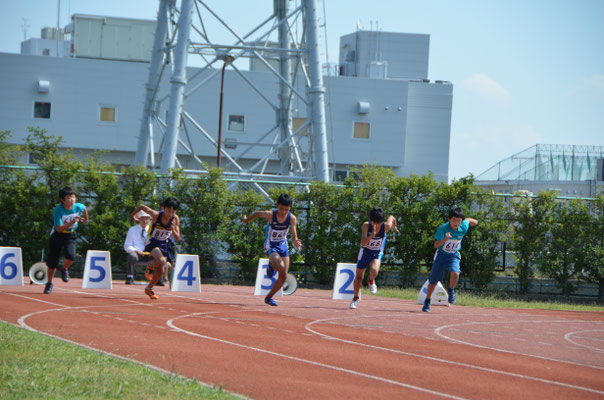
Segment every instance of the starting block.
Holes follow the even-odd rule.
[[[431,305],[435,305],[450,306],[448,299],[448,293],[442,285],[440,281],[439,281],[436,286],[432,294],[431,299]],[[429,282],[427,279],[420,291],[418,295],[418,304],[423,305],[425,300],[427,296],[427,289]]]
[[[21,248],[17,247],[0,247],[0,285],[4,285],[23,286],[23,279],[22,256]]]
[[[266,273],[269,262],[269,259],[265,258],[260,258],[258,264],[257,275],[256,277],[254,294],[255,296],[262,295],[266,296],[272,288],[277,279],[278,279],[279,273],[276,271],[272,278],[269,278]],[[274,296],[283,296],[283,290],[281,288]]]

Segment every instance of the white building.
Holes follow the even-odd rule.
[[[107,151],[103,156],[113,164],[132,164],[136,151],[153,37],[154,21],[131,20],[75,14],[66,30],[71,36],[69,54],[65,57],[44,56],[38,51],[24,51],[20,54],[0,53],[0,130],[11,130],[13,143],[24,143],[30,126],[44,128],[52,135],[63,137],[65,147],[71,148],[79,158],[98,150]],[[341,37],[340,76],[325,76],[327,131],[330,168],[333,180],[342,180],[350,167],[367,163],[390,167],[399,175],[433,173],[436,179],[446,181],[448,177],[450,131],[453,85],[446,81],[429,81],[427,77],[429,45],[429,35],[360,31]],[[224,83],[223,144],[243,167],[253,165],[264,153],[257,147],[246,153],[247,144],[256,142],[275,124],[275,114],[236,73],[227,69]],[[186,98],[187,109],[197,121],[215,129],[208,134],[217,137],[220,76],[213,78],[200,90]],[[244,71],[247,78],[278,102],[279,86],[273,75],[261,70]],[[197,156],[213,166],[217,152],[204,137],[191,135],[190,140]],[[294,101],[294,129],[305,121],[307,109]],[[184,149],[179,148],[178,157],[183,167],[193,169],[196,165]],[[159,97],[169,94],[169,74],[165,74]],[[280,162],[274,157],[269,160],[268,173],[278,171]],[[303,137],[300,144],[303,158],[308,155],[309,142]],[[186,75],[191,76],[198,68],[189,68]],[[272,141],[268,138],[260,143],[269,147]],[[154,148],[159,149],[160,138],[155,138]],[[300,78],[297,82],[300,92],[304,90]],[[206,71],[196,79],[202,79],[212,71]],[[161,108],[157,114],[165,115],[167,111]]]

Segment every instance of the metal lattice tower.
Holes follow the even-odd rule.
[[[160,171],[164,173],[180,164],[177,157],[178,145],[199,163],[199,173],[205,170],[196,153],[189,135],[191,128],[206,138],[205,142],[217,151],[219,135],[214,127],[205,127],[187,111],[187,98],[194,92],[203,88],[208,81],[229,65],[275,113],[276,125],[236,158],[220,145],[220,153],[232,171],[227,174],[249,177],[267,177],[265,170],[269,158],[277,156],[280,164],[279,174],[270,176],[284,180],[329,180],[324,98],[325,90],[323,83],[319,44],[319,26],[316,0],[300,0],[300,6],[290,7],[292,0],[274,0],[272,14],[246,34],[240,35],[202,0],[181,0],[180,10],[176,6],[176,0],[160,0],[154,44],[150,65],[143,115],[135,161],[139,164],[156,168],[156,153],[161,155]],[[279,83],[278,102],[273,101],[232,63],[240,57],[256,57],[272,74]],[[249,168],[243,168],[237,160],[271,134],[275,136],[268,152]],[[233,35],[233,43],[228,44],[212,42],[204,24],[210,18],[217,21]],[[292,101],[295,97],[306,106],[307,118],[305,123],[292,130]],[[205,64],[190,76],[186,76],[187,58],[189,54],[200,55]],[[308,158],[301,157],[298,140],[303,130],[308,132],[310,142]],[[170,73],[170,95],[159,96],[162,76]],[[165,132],[158,151],[154,149],[154,135],[157,130]],[[278,31],[278,47],[267,46],[268,38],[274,31]],[[304,92],[296,88],[295,77],[302,77],[306,88]],[[274,68],[267,60],[267,53],[274,59],[278,59],[279,69]],[[161,106],[168,109],[167,118],[162,119],[158,112]],[[292,28],[295,24],[302,25],[302,33],[299,38]],[[202,40],[196,42],[190,38],[193,29]]]

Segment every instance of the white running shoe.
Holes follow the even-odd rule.
[[[349,308],[352,309],[356,309],[358,304],[359,300],[354,300],[350,303]]]
[[[377,292],[377,286],[374,280],[374,283],[369,285],[370,293],[372,294],[376,294]]]

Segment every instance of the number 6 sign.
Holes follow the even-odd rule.
[[[108,289],[112,289],[111,259],[109,251],[88,250],[87,252],[84,272],[82,284],[82,288]]]
[[[334,281],[334,285],[332,299],[352,300],[354,296],[354,287],[353,282],[355,277],[356,269],[356,264],[350,263],[338,263],[337,266],[336,273]]]
[[[6,285],[23,286],[23,281],[22,258],[21,248],[17,247],[0,247],[0,285]]]

